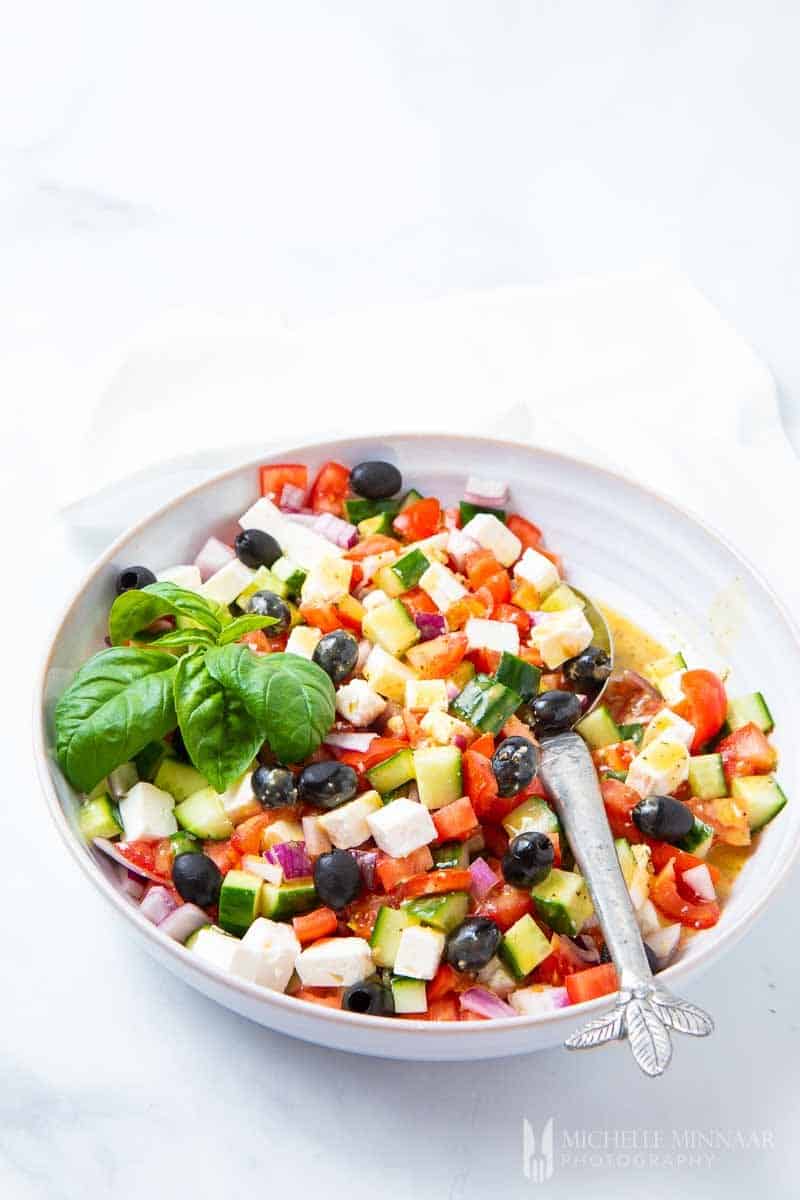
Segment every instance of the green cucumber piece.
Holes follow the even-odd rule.
[[[413,764],[420,800],[429,810],[438,809],[462,796],[462,759],[461,752],[455,745],[421,747],[413,752]]]
[[[357,525],[362,522],[380,515],[387,515],[391,518],[399,512],[401,502],[396,499],[373,500],[355,496],[344,501],[344,507],[345,517],[348,522]]]
[[[280,885],[274,885],[265,882],[262,887],[260,909],[261,915],[276,920],[289,918],[312,909],[317,903],[316,892],[312,878],[301,878],[284,882]]]
[[[140,780],[151,782],[163,760],[173,754],[169,742],[163,741],[149,742],[133,759]]]
[[[551,950],[550,942],[530,915],[526,913],[504,934],[499,948],[498,955],[509,969],[516,980],[521,980],[549,955]]]
[[[395,599],[368,612],[363,616],[362,627],[364,636],[373,642],[377,643],[392,656],[398,658],[420,639],[420,631],[400,600]]]
[[[462,891],[442,894],[416,897],[403,903],[402,907],[414,923],[431,926],[447,934],[462,923],[467,914],[469,903],[469,896]]]
[[[153,782],[155,786],[171,794],[177,803],[184,801],[199,791],[208,787],[208,782],[202,774],[189,764],[181,762],[176,759],[165,759],[160,765],[155,775]]]
[[[416,548],[400,558],[388,568],[397,579],[399,584],[404,592],[416,587],[425,571],[430,567],[430,561],[420,549]]]
[[[620,866],[626,885],[629,885],[633,877],[637,864],[632,851],[631,845],[626,838],[618,838],[614,840],[614,844]]]
[[[184,853],[203,853],[203,847],[202,842],[192,834],[184,830],[179,830],[170,836],[170,842],[173,854],[175,858]]]
[[[462,529],[476,514],[484,513],[493,515],[502,522],[506,524],[506,514],[505,510],[491,507],[478,505],[465,501],[461,501],[459,505],[460,515],[460,521]]]
[[[271,570],[275,578],[285,585],[289,595],[295,597],[299,596],[303,584],[308,573],[286,556],[282,556],[272,565]]]
[[[518,693],[524,701],[532,700],[538,694],[540,681],[542,673],[540,669],[510,652],[503,651],[494,676],[495,681]]]
[[[413,488],[409,490],[409,491],[401,501],[399,511],[403,511],[415,503],[424,498],[420,492]]]
[[[288,598],[289,592],[287,584],[280,579],[268,568],[260,565],[250,583],[236,598],[236,602],[239,607],[246,610],[250,598],[258,591],[270,591],[284,599]]]
[[[409,915],[405,910],[383,906],[378,911],[370,940],[373,956],[376,966],[389,968],[393,967],[402,933],[412,921]]]
[[[174,814],[179,826],[202,839],[222,840],[231,836],[233,832],[233,825],[225,811],[221,798],[211,787],[206,787],[192,795],[175,807]]]
[[[639,723],[622,724],[619,727],[620,740],[625,741],[629,740],[634,742],[637,748],[641,745],[643,737],[645,726]]]
[[[787,797],[773,776],[763,775],[761,776],[738,777],[733,780],[731,791],[733,798],[739,802],[747,814],[749,825],[752,832],[758,831],[771,821],[783,808],[789,802]]]
[[[729,700],[727,711],[727,726],[731,732],[749,723],[753,723],[765,734],[771,732],[774,727],[774,720],[761,692],[756,692]]]
[[[470,724],[482,732],[497,733],[506,721],[521,705],[522,699],[519,693],[485,675],[476,675],[452,702],[450,711],[454,715]]]
[[[700,799],[713,799],[725,797],[728,793],[722,758],[720,754],[708,754],[691,757],[689,763],[688,780],[692,795]]]
[[[394,1011],[398,1014],[410,1014],[427,1012],[428,1007],[425,981],[406,977],[396,976],[391,979],[391,989],[394,1005]]]
[[[105,793],[88,799],[81,805],[78,815],[78,824],[83,837],[89,842],[98,837],[109,839],[122,834],[123,830],[118,818],[118,812],[109,795]]]
[[[591,749],[599,749],[620,742],[622,738],[620,729],[605,706],[601,705],[577,722],[575,729]]]
[[[393,792],[407,782],[415,778],[415,768],[413,754],[409,748],[404,748],[397,752],[389,758],[367,771],[367,777],[373,788],[383,795]]]
[[[445,843],[441,846],[434,848],[432,854],[435,867],[439,869],[451,868],[458,869],[466,869],[469,864],[469,858],[466,843],[453,841]]]
[[[257,876],[243,870],[231,870],[223,877],[219,900],[219,924],[227,932],[240,936],[244,934],[259,914],[260,902],[263,880]]]
[[[548,835],[559,831],[560,825],[557,815],[541,797],[529,797],[507,815],[502,821],[503,827],[511,839],[524,832],[540,832]]]
[[[712,845],[714,834],[714,830],[710,825],[695,817],[693,826],[685,837],[679,840],[676,844],[680,849],[691,853],[698,857],[705,857]]]
[[[358,532],[362,538],[377,535],[391,536],[393,533],[393,521],[394,517],[391,512],[383,512],[358,522]]]
[[[575,873],[553,868],[545,879],[530,890],[539,916],[553,931],[572,937],[576,936],[594,909],[583,877]]]

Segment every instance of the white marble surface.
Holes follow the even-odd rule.
[[[796,333],[800,247],[796,49],[800,20],[794,4],[707,3],[411,4],[143,3],[126,8],[84,0],[66,6],[33,1],[7,15],[0,44],[0,450],[6,606],[2,714],[4,754],[1,1028],[0,1194],[14,1199],[182,1194],[205,1198],[253,1190],[431,1197],[474,1200],[489,1193],[612,1196],[738,1196],[758,1186],[777,1198],[796,1194],[799,1071],[794,893],[787,889],[751,936],[695,987],[696,998],[719,1016],[719,1035],[707,1044],[681,1043],[669,1080],[655,1085],[634,1077],[625,1050],[578,1059],[556,1052],[494,1065],[420,1066],[352,1059],[274,1036],[217,1008],[160,971],[128,943],[76,873],[44,820],[28,752],[30,660],[74,573],[53,529],[53,501],[73,484],[76,416],[97,396],[129,344],[170,318],[262,323],[266,313],[284,313],[291,326],[351,308],[425,298],[459,289],[536,282],[657,262],[684,271],[756,347],[775,372],[790,425],[800,409],[800,357]],[[538,1129],[552,1115],[558,1130],[659,1131],[666,1144],[645,1164],[557,1165],[552,1182],[538,1189],[521,1175],[524,1116]],[[667,1157],[673,1130],[768,1130],[775,1148],[723,1150],[691,1169]]]

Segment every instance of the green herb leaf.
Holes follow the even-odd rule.
[[[132,589],[121,594],[113,603],[109,617],[109,632],[112,643],[118,645],[133,638],[159,618],[166,616],[181,617],[210,632],[215,638],[219,635],[222,623],[216,609],[197,593],[179,587],[169,582],[163,581],[151,584],[142,589]]]
[[[115,768],[128,761],[150,742],[158,740],[175,727],[176,717],[173,699],[173,679],[176,669],[175,656],[158,651],[131,647],[106,649],[97,654],[82,666],[58,702],[54,714],[57,758],[69,782],[78,790],[88,792]]]
[[[249,711],[240,695],[209,673],[203,653],[195,653],[179,659],[174,678],[174,693],[178,722],[185,745],[192,762],[218,792],[222,792],[247,769],[264,739],[263,732],[258,721]],[[246,647],[239,648],[250,654]]]
[[[240,696],[279,760],[285,763],[300,762],[318,748],[333,723],[335,715],[335,692],[329,676],[314,663],[297,655],[278,653],[267,656],[257,656],[244,645],[231,645],[210,650],[206,656],[206,669],[224,687]]]
[[[265,615],[247,614],[242,616],[235,618],[225,627],[217,640],[218,646],[224,646],[237,641],[244,635],[250,632],[266,628],[277,623],[277,618]]]
[[[198,628],[187,628],[185,629],[174,629],[154,639],[149,645],[154,648],[165,648],[173,649],[189,647],[208,648],[216,644],[215,638],[209,631]]]

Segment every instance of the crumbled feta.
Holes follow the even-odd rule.
[[[169,836],[177,831],[177,822],[174,813],[175,800],[171,794],[147,782],[138,782],[119,802],[119,810],[124,830],[126,841],[145,840],[154,840]]]
[[[486,513],[477,513],[463,528],[462,533],[476,541],[482,547],[492,552],[504,567],[509,567],[518,559],[522,551],[522,542],[505,524],[492,514]]]
[[[237,946],[230,963],[230,969],[233,974],[275,991],[283,992],[291,978],[301,947],[291,926],[259,917],[251,925]]]
[[[391,602],[391,598],[380,588],[376,588],[368,593],[362,598],[361,603],[365,609],[370,610]]]
[[[455,603],[467,594],[467,589],[463,586],[454,573],[441,563],[437,561],[432,563],[423,574],[419,581],[419,585],[430,597],[441,612],[445,612]]]
[[[303,985],[313,987],[345,987],[362,981],[374,973],[375,968],[370,947],[366,940],[356,937],[330,938],[316,943],[301,952],[297,958],[295,968]]]
[[[388,699],[403,704],[406,684],[409,679],[416,679],[416,673],[406,664],[401,662],[378,645],[374,645],[371,650],[364,665],[364,675],[374,690]]]
[[[626,783],[643,797],[651,795],[670,795],[687,780],[689,767],[689,752],[681,742],[662,737],[652,742],[633,759],[630,765],[626,779]]]
[[[455,529],[450,532],[447,545],[447,551],[448,555],[459,569],[463,569],[467,555],[479,549],[478,543],[472,538],[464,534],[463,530]]]
[[[327,835],[334,846],[339,849],[349,849],[360,845],[370,838],[369,816],[374,812],[382,808],[382,800],[378,792],[373,790],[364,793],[352,800],[318,817],[319,825]]]
[[[235,826],[249,815],[253,815],[254,805],[258,808],[260,807],[255,799],[252,787],[252,771],[250,770],[227,788],[225,792],[221,794],[220,799],[227,815]]]
[[[309,570],[301,589],[301,599],[304,604],[313,604],[334,603],[342,599],[349,592],[352,573],[352,561],[340,558],[331,557],[322,560]]]
[[[685,671],[681,669],[660,678],[657,684],[659,690],[665,701],[669,705],[676,705],[681,703],[685,698],[682,686],[682,679]]]
[[[520,560],[514,567],[514,574],[516,578],[523,580],[533,585],[541,600],[560,583],[559,573],[554,563],[544,555],[529,547],[525,551]]]
[[[254,855],[245,855],[242,860],[242,869],[248,873],[255,875],[269,883],[278,886],[283,882],[283,870],[280,864],[270,862],[264,858]]]
[[[201,960],[224,971],[229,971],[233,957],[240,945],[239,940],[216,926],[207,925],[199,929],[192,939],[189,947],[192,953],[196,954]]]
[[[519,650],[519,631],[515,623],[472,617],[466,623],[465,628],[469,649],[486,649],[517,654]]]
[[[315,531],[283,514],[267,497],[259,500],[244,513],[239,522],[243,529],[255,528],[271,534],[277,540],[285,556],[291,559],[304,569],[309,570],[325,559],[342,556],[344,551]]]
[[[445,935],[437,930],[422,925],[405,927],[400,938],[394,965],[394,974],[418,979],[431,980],[436,973],[445,947]]]
[[[438,745],[445,745],[450,744],[455,736],[459,735],[469,738],[475,735],[468,725],[461,721],[440,710],[432,709],[427,712],[419,722],[421,731],[430,739]]]
[[[566,660],[580,653],[592,643],[593,631],[582,609],[578,607],[572,607],[564,610],[539,616],[531,632],[530,645],[537,648],[549,670],[554,670],[561,666]]]
[[[368,726],[384,712],[386,707],[386,700],[374,690],[365,679],[354,679],[338,689],[336,695],[336,708],[343,718],[358,727]]]
[[[303,832],[302,827],[298,821],[290,819],[278,819],[265,828],[261,837],[261,848],[264,850],[282,842],[303,841]]]
[[[371,555],[367,556],[361,560],[362,578],[364,584],[368,584],[382,567],[390,565],[397,559],[398,555],[393,550],[388,550],[376,555]]]
[[[661,737],[670,740],[675,740],[690,748],[695,736],[695,727],[690,723],[669,709],[665,707],[650,720],[644,732],[641,745],[641,750],[645,748],[651,743]]]
[[[293,654],[309,659],[313,658],[314,651],[322,636],[321,630],[312,626],[304,625],[298,625],[292,629],[286,644],[286,653]]]
[[[449,705],[447,685],[444,679],[433,679],[429,680],[407,680],[405,690],[405,707],[409,709],[424,710],[430,710],[434,709],[446,711]]]
[[[252,581],[256,572],[244,564],[237,558],[233,558],[201,585],[199,591],[201,595],[222,605],[229,605],[245,590]]]
[[[199,592],[202,586],[202,580],[199,568],[191,563],[169,567],[157,573],[157,581],[162,582],[169,582],[187,590]]]
[[[380,850],[394,858],[402,858],[434,840],[437,836],[437,831],[429,812],[422,804],[404,797],[400,797],[368,815],[367,822],[370,832]]]

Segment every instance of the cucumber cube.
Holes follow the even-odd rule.
[[[313,880],[308,877],[285,882],[279,886],[263,882],[260,900],[260,914],[274,920],[287,919],[312,909],[318,903]]]
[[[444,894],[417,897],[405,903],[403,909],[414,923],[429,925],[447,934],[462,923],[467,914],[469,903],[469,896],[464,891]]]
[[[115,807],[106,793],[87,800],[81,805],[78,816],[78,824],[83,837],[89,842],[98,837],[109,839],[120,835],[123,831],[115,813]]]
[[[459,869],[466,869],[469,864],[469,856],[465,842],[446,842],[441,846],[434,848],[432,852],[434,866],[438,869],[454,868]]]
[[[245,933],[259,913],[261,893],[263,882],[258,876],[239,870],[231,870],[225,876],[222,882],[219,899],[219,924],[225,931],[239,936]]]
[[[398,599],[369,611],[364,617],[362,624],[364,636],[379,645],[391,655],[398,658],[420,639],[420,631],[404,606]]]
[[[184,801],[197,792],[208,787],[208,782],[194,767],[189,764],[181,762],[176,759],[165,759],[159,767],[153,781],[155,786],[170,793],[178,803]]]
[[[522,703],[522,698],[519,693],[485,675],[477,675],[452,702],[451,711],[455,716],[467,722],[482,732],[497,733],[506,721]]]
[[[606,706],[602,705],[585,716],[576,724],[575,729],[583,738],[591,749],[597,749],[620,742],[622,738],[620,729],[614,721]]]
[[[746,811],[751,831],[755,832],[762,828],[778,814],[789,800],[773,776],[735,777],[731,789],[732,795]]]
[[[508,651],[503,651],[494,676],[495,681],[502,684],[520,695],[523,700],[531,700],[538,694],[540,681],[542,673],[540,669]]]
[[[555,813],[544,800],[539,797],[529,797],[507,815],[503,820],[503,827],[512,839],[524,832],[538,832],[546,834],[557,833],[560,827],[558,818]]]
[[[220,796],[210,786],[195,793],[175,807],[175,817],[180,827],[202,839],[222,840],[231,836],[233,832],[233,825],[226,813]]]
[[[404,555],[386,569],[396,577],[403,592],[408,591],[415,587],[430,565],[429,560],[421,550],[415,549]]]
[[[290,596],[299,596],[307,572],[287,557],[283,556],[274,563],[271,569],[273,576],[284,584]]]
[[[395,1013],[400,1014],[426,1013],[428,1008],[425,980],[396,976],[391,979],[391,988]]]
[[[712,845],[714,834],[713,827],[695,817],[693,825],[688,834],[677,843],[680,849],[693,854],[697,857],[705,857]]]
[[[550,942],[530,915],[525,913],[503,936],[498,953],[517,981],[524,978],[550,954],[551,949]]]
[[[541,602],[540,610],[546,612],[554,612],[563,611],[569,608],[585,608],[585,601],[580,597],[566,584],[561,583]]]
[[[463,793],[462,784],[461,752],[455,745],[422,747],[413,752],[413,763],[420,799],[423,805],[430,810],[438,809],[454,800],[459,799]]]
[[[554,867],[544,881],[532,888],[531,892],[539,917],[554,931],[571,937],[575,937],[593,911],[593,905],[588,893],[583,876]]]
[[[622,724],[619,727],[620,740],[625,741],[629,740],[634,742],[637,748],[641,745],[643,737],[645,726],[639,723]]]
[[[727,726],[733,731],[749,723],[753,723],[767,735],[774,727],[774,720],[761,692],[756,692],[729,701],[727,712]]]
[[[706,754],[692,757],[689,762],[689,769],[688,780],[692,795],[701,799],[713,799],[725,797],[727,793],[727,786],[721,754]]]
[[[372,787],[383,795],[392,792],[415,777],[415,768],[413,755],[410,749],[404,748],[367,772],[367,777]]]
[[[404,910],[383,906],[378,911],[370,940],[375,966],[389,968],[393,967],[402,932],[412,922],[409,914]]]
[[[461,501],[459,506],[460,512],[460,525],[462,529],[476,515],[480,513],[485,513],[493,515],[499,520],[506,523],[506,514],[505,510],[484,506],[476,505],[466,501]]]

